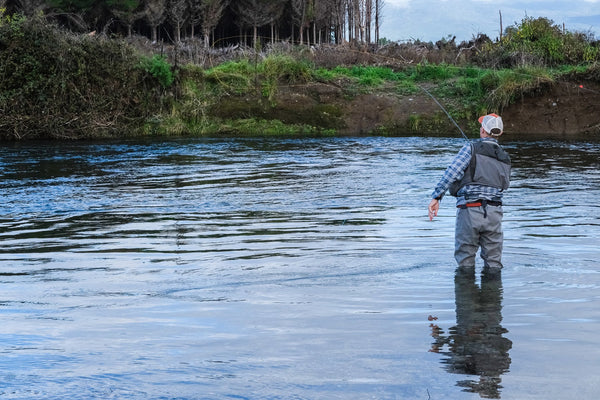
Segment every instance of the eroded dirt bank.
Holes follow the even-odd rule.
[[[424,92],[402,95],[390,90],[383,89],[374,93],[354,94],[349,96],[342,84],[313,83],[302,87],[282,88],[275,96],[273,102],[262,111],[263,117],[279,119],[287,123],[311,123],[322,128],[334,128],[342,135],[356,135],[377,133],[381,131],[388,133],[424,135],[437,135],[454,134],[456,129],[437,104]],[[538,89],[534,92],[523,96],[500,111],[505,122],[505,133],[521,137],[531,135],[561,138],[585,135],[600,138],[600,84],[588,80],[588,82],[559,82]],[[469,125],[469,121],[457,121],[464,130],[473,130],[474,124]],[[247,111],[251,114],[255,114],[258,104],[254,103]],[[235,114],[228,117],[240,116]]]

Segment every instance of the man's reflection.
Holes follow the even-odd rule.
[[[501,380],[501,374],[508,371],[511,360],[508,353],[513,343],[502,335],[509,332],[501,326],[502,292],[501,273],[493,272],[488,268],[483,268],[480,289],[475,282],[475,272],[473,268],[465,269],[460,268],[456,270],[455,281],[456,313],[457,325],[449,329],[447,336],[437,325],[432,324],[432,335],[435,339],[431,351],[443,354],[447,357],[442,361],[445,365],[448,372],[469,375],[479,375],[479,380],[467,379],[458,381],[457,385],[465,388],[465,391],[479,393],[482,398],[500,398]],[[449,346],[449,351],[444,351],[445,344]]]

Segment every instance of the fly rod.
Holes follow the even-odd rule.
[[[423,87],[419,85],[416,85],[420,88],[428,95],[433,99],[435,103],[439,106],[458,129],[464,138],[468,141],[469,139],[460,127],[448,112],[432,94],[427,90]]]

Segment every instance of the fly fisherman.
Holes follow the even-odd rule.
[[[481,125],[479,139],[464,145],[444,173],[432,194],[432,199],[428,208],[430,221],[437,215],[441,200],[447,191],[457,199],[457,210],[455,230],[455,258],[460,268],[474,268],[476,252],[481,247],[480,254],[485,266],[499,272],[502,267],[501,259],[503,242],[502,223],[502,194],[509,186],[511,165],[509,156],[499,145],[497,139],[503,132],[503,123],[501,117],[495,114],[490,114],[478,118]]]

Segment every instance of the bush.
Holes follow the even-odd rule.
[[[446,64],[433,64],[423,63],[415,66],[412,70],[412,74],[411,78],[417,81],[439,81],[449,79],[457,74],[458,69],[453,67]]]
[[[170,66],[165,56],[155,55],[151,57],[143,57],[140,62],[140,66],[143,70],[151,75],[158,80],[158,81],[164,88],[168,88],[173,84],[174,80],[174,76]]]
[[[237,93],[243,93],[249,90],[252,86],[252,76],[256,74],[256,69],[250,65],[249,60],[242,60],[240,61],[232,61],[221,64],[205,71],[205,77],[208,82],[225,89],[232,90]]]
[[[289,55],[275,55],[273,56],[268,56],[262,63],[262,68],[267,81],[289,83],[289,84],[298,83],[304,83],[310,80],[312,76],[311,72],[312,68],[306,61],[297,61]]]
[[[594,43],[593,36],[580,33],[573,33],[566,31],[547,18],[532,18],[528,17],[523,19],[521,23],[507,28],[504,36],[498,44],[486,46],[478,58],[481,65],[492,67],[502,67],[506,68],[531,66],[550,67],[566,63],[573,64],[594,62],[599,60],[598,43]]]
[[[137,68],[139,57],[133,49],[122,42],[83,35],[75,35],[64,31],[40,18],[27,18],[14,16],[3,18],[0,28],[0,108],[2,115],[0,122],[0,137],[9,139],[30,138],[77,138],[127,134],[143,125],[148,115],[154,113],[160,105],[160,101],[145,88],[143,72]]]

